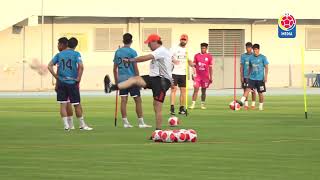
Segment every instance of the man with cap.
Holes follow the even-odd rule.
[[[186,111],[184,105],[185,105],[186,97],[186,63],[190,61],[186,47],[188,40],[188,35],[184,34],[183,33],[180,37],[180,42],[178,46],[173,48],[171,48],[172,60],[174,67],[173,72],[172,70],[173,85],[171,88],[171,104],[170,111],[171,115],[175,115],[175,106],[176,93],[179,86],[180,92],[180,99],[179,104],[180,102],[179,114],[186,114]]]
[[[150,70],[149,75],[139,76],[130,77],[129,79],[118,84],[112,84],[109,76],[107,74],[104,79],[105,85],[105,92],[109,93],[116,90],[120,90],[127,89],[131,87],[140,87],[144,88],[151,89],[153,93],[153,102],[154,110],[156,118],[156,129],[161,129],[162,125],[162,105],[165,99],[166,94],[167,90],[171,87],[172,81],[172,61],[170,52],[164,47],[162,45],[161,37],[156,34],[151,34],[145,42],[149,47],[152,51],[150,54],[133,58],[123,58],[123,62],[128,63],[136,63],[143,62],[151,60],[150,65]]]

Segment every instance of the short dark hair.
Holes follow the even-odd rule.
[[[208,43],[201,43],[200,46],[202,47],[206,47],[207,48],[208,47]]]
[[[158,40],[157,43],[161,45],[164,43],[160,40]]]
[[[251,42],[248,42],[244,45],[247,47],[252,47],[253,46]]]
[[[78,41],[75,37],[71,37],[68,41],[68,47],[73,49],[77,47],[78,43]]]
[[[68,39],[66,37],[62,37],[58,39],[58,43],[61,44],[66,45],[64,46],[68,46]]]
[[[254,49],[260,49],[260,45],[259,44],[255,44],[251,47]]]
[[[126,44],[131,44],[132,42],[132,38],[133,38],[131,34],[129,33],[125,33],[123,36],[123,43]]]

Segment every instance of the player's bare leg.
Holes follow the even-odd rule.
[[[249,105],[248,101],[248,97],[246,97],[244,105],[244,109],[247,110],[249,109],[249,106],[248,103]],[[244,94],[246,90],[247,89],[244,89]]]
[[[199,88],[195,87],[194,86],[194,91],[192,97],[192,105],[188,108],[192,109],[196,108],[195,107],[196,102],[199,90]]]
[[[259,97],[259,110],[263,111],[261,110],[263,110],[264,96],[263,93],[258,93]]]
[[[162,103],[158,101],[154,100],[153,105],[154,107],[154,111],[156,116],[156,129],[160,129],[159,130],[162,128]]]
[[[68,131],[70,130],[70,128],[68,122],[68,118],[67,107],[67,103],[61,103],[60,106],[60,115],[64,124],[64,129]]]
[[[131,128],[133,127],[129,122],[127,118],[127,106],[128,96],[121,96],[121,112],[123,124],[124,128]]]
[[[244,105],[245,101],[246,100],[248,96],[251,91],[251,89],[250,88],[246,88],[246,89],[242,97],[241,96],[241,100],[238,102],[242,107]]]
[[[256,91],[254,90],[251,91],[252,98],[251,109],[255,109],[256,95]]]
[[[201,109],[206,109],[205,105],[206,95],[206,88],[201,88],[201,93],[202,91],[201,98]]]
[[[73,130],[74,129],[75,129],[73,122],[73,113],[72,104],[71,103],[67,103],[67,114],[68,120],[69,128]]]
[[[184,108],[186,96],[186,88],[184,87],[180,87],[180,103],[179,114],[186,114],[185,107]]]
[[[84,120],[82,108],[81,104],[76,104],[74,105],[76,116],[79,120],[80,126],[80,130],[94,130],[86,124]]]
[[[171,101],[170,111],[171,115],[175,115],[175,108],[174,108],[176,96],[177,86],[171,86],[170,103]]]
[[[139,128],[147,128],[152,127],[152,126],[145,124],[143,116],[142,104],[142,100],[140,96],[136,96],[138,97],[134,97],[134,99],[136,106],[136,112],[138,119],[138,124]]]

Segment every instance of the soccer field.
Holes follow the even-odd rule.
[[[123,129],[121,121],[116,129],[113,125],[114,98],[88,97],[82,98],[87,122],[93,127],[95,131],[87,132],[76,130],[65,133],[58,112],[58,105],[53,98],[36,98],[32,99],[20,98],[2,98],[0,102],[0,180],[49,180],[53,179],[84,180],[106,179],[115,180],[121,179],[158,180],[170,179],[181,180],[193,179],[242,180],[315,180],[320,178],[320,96],[309,96],[309,120],[304,119],[303,96],[266,96],[265,111],[261,112],[255,110],[234,112],[228,109],[228,103],[233,99],[229,97],[208,97],[208,110],[194,109],[188,118],[181,116],[183,128],[192,128],[198,131],[198,143],[182,143],[170,144],[156,143],[146,140],[154,129]],[[144,110],[146,122],[154,126],[154,115],[151,103],[151,97],[144,97]],[[133,125],[137,125],[133,103],[129,103],[129,118]],[[163,111],[167,114],[169,107],[167,102]],[[165,119],[170,116],[166,114]]]

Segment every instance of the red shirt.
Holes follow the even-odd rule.
[[[196,73],[196,77],[204,78],[209,79],[209,67],[212,66],[213,62],[214,62],[213,58],[214,57],[207,53],[203,54],[199,53],[194,56],[194,59],[193,63],[195,64]]]

